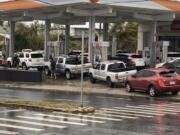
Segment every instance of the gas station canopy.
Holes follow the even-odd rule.
[[[121,21],[138,21],[142,20],[153,21],[171,21],[175,19],[175,15],[176,13],[176,18],[180,18],[180,1],[176,0],[94,0],[97,3],[92,3],[93,0],[4,0],[0,0],[0,19],[10,21],[20,21],[43,20],[49,20],[54,23],[65,24],[76,24],[88,21],[88,16],[97,16],[96,22],[108,22],[106,23]]]

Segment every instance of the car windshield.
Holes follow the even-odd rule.
[[[40,53],[33,53],[32,55],[31,53],[31,58],[43,58],[43,55]]]
[[[169,71],[171,72],[161,72],[158,74],[162,77],[169,78],[176,77],[176,73],[173,71]]]
[[[75,65],[81,64],[81,57],[70,57],[66,59],[66,64],[70,64]],[[88,63],[88,61],[87,57],[84,57],[84,64],[87,63]]]
[[[142,58],[142,56],[140,55],[133,55],[130,57],[135,58]]]
[[[126,70],[125,69],[125,67],[123,63],[113,63],[115,64],[110,64],[108,67],[108,71],[113,72],[118,72]]]

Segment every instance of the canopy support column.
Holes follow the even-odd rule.
[[[157,35],[157,21],[154,21],[153,23],[153,27],[151,28],[153,28],[151,32],[151,41],[150,54],[151,58],[150,56],[150,63],[151,67],[155,67],[156,63],[157,55],[157,42],[158,44],[157,38],[158,40]]]
[[[90,60],[91,63],[94,64],[94,56],[93,45],[95,41],[95,18],[96,17],[93,16],[89,17],[89,43],[88,52]]]
[[[109,27],[109,24],[108,23],[104,23],[103,26],[103,39],[104,41],[108,41],[109,39],[108,31]]]
[[[44,36],[45,36],[44,40],[45,38],[44,43],[44,50],[45,56],[44,56],[46,61],[47,59],[48,61],[48,54],[49,56],[48,51],[48,43],[50,40],[50,20],[45,20],[45,27]]]
[[[139,24],[138,27],[138,35],[137,48],[137,53],[142,52],[144,47],[143,43],[144,44],[143,42],[144,40],[143,41],[144,37],[144,34],[142,26],[142,24]]]
[[[10,42],[8,46],[8,55],[9,57],[13,57],[14,56],[14,52],[15,40],[15,22],[11,21],[10,22]]]
[[[65,42],[64,53],[67,55],[69,52],[70,38],[70,25],[66,25],[65,34]]]

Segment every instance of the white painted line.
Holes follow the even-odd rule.
[[[149,112],[141,112],[140,110],[138,111],[127,109],[124,108],[120,110],[118,109],[102,108],[101,107],[102,112],[104,110],[115,111],[122,112],[126,112],[131,113],[129,112],[139,114],[144,114],[155,115],[164,116],[164,114],[153,113]]]
[[[46,117],[57,118],[65,119],[72,120],[77,120],[83,122],[88,122],[101,123],[106,123],[103,121],[91,120],[82,118],[78,118],[66,116],[59,116],[55,115],[41,114],[34,114],[40,116],[44,117],[48,116]]]
[[[0,130],[0,134],[7,135],[18,135],[20,133],[16,132],[8,131],[4,130]]]
[[[121,115],[107,114],[104,112],[97,112],[95,113],[94,114],[94,115],[99,116],[113,117],[123,118],[132,119],[138,119],[138,117],[130,116]]]
[[[46,124],[34,122],[27,121],[19,120],[10,119],[4,118],[0,118],[0,121],[4,121],[13,122],[19,123],[28,124],[40,126],[43,126],[55,128],[59,128],[62,129],[67,127],[65,126],[56,125],[50,124]]]
[[[163,112],[165,111],[161,112],[163,111],[154,110],[150,109],[152,110],[148,109],[150,110],[146,109],[137,108],[125,107],[126,108],[122,107],[113,107],[116,109],[127,110],[138,111],[146,113],[151,113],[156,115],[157,113],[161,115],[161,114],[164,115],[168,112]],[[176,113],[171,113],[174,114]],[[170,114],[170,113],[169,112],[169,114]]]
[[[0,127],[5,127],[18,129],[25,130],[34,131],[38,132],[43,130],[44,129],[35,128],[31,128],[23,126],[20,126],[8,124],[4,124],[0,123]]]
[[[49,122],[62,123],[67,124],[78,125],[83,126],[88,125],[84,123],[72,122],[68,121],[58,120],[56,118],[56,120],[45,118],[32,117],[20,116],[16,116],[19,118],[29,119],[33,120],[44,121]]]
[[[175,110],[171,110],[164,108],[154,108],[150,107],[148,108],[136,106],[127,106],[125,107],[138,109],[149,110],[155,112],[161,111],[165,112],[169,114],[173,114],[175,115],[178,114],[173,111]]]
[[[94,96],[97,98],[104,99],[108,99],[121,100],[128,100],[129,102],[129,99],[121,98],[111,97],[99,96]]]
[[[114,112],[106,110],[102,110],[104,111],[96,111],[98,112],[102,113],[100,112],[104,113],[109,114],[124,115],[129,116],[141,117],[150,118],[155,117],[153,115],[149,115],[137,114],[132,114],[125,112]]]
[[[100,119],[104,120],[117,121],[122,121],[122,119],[118,119],[114,118],[103,117],[91,115],[75,114],[69,113],[59,112],[55,112],[53,113],[64,115],[62,114],[66,115],[65,114],[70,116],[81,117],[89,118]]]
[[[0,113],[4,113],[15,112],[21,112],[25,110],[21,109],[14,109],[16,110],[12,110],[0,111]]]
[[[180,108],[175,107],[163,106],[138,106],[141,107],[148,108],[158,110],[159,109],[160,110],[169,111],[167,112],[172,112],[177,113],[175,112],[179,113],[180,112]]]

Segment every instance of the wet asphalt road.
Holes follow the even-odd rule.
[[[19,109],[13,109],[1,107],[0,110],[0,134],[5,135],[72,135],[180,135],[180,102],[167,101],[166,99],[162,100],[154,98],[150,98],[122,96],[118,96],[98,95],[92,94],[90,95],[84,95],[84,104],[87,105],[95,106],[97,110],[95,114],[83,115],[64,113],[50,112],[52,113],[38,112]],[[74,93],[39,91],[20,90],[0,89],[0,98],[9,98],[30,100],[39,101],[52,101],[59,102],[80,103],[80,94]]]

